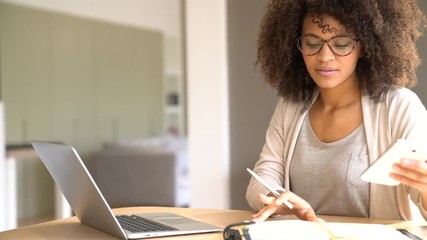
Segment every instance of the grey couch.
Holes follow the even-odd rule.
[[[189,205],[189,189],[187,177],[187,152],[185,139],[168,136],[160,136],[155,138],[130,140],[108,143],[104,145],[103,149],[92,154],[87,165],[94,179],[107,201],[111,207],[142,206],[175,206],[184,207]]]

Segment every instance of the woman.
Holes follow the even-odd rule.
[[[294,214],[303,220],[315,220],[317,214],[408,220],[412,218],[408,196],[418,207],[423,217],[427,219],[427,163],[406,159],[394,165],[391,177],[403,183],[394,187],[367,183],[360,179],[361,174],[398,139],[413,139],[427,146],[427,111],[417,96],[407,88],[416,85],[415,69],[420,63],[415,44],[425,26],[425,17],[418,8],[414,0],[273,0],[269,3],[258,40],[258,61],[267,82],[276,89],[281,97],[277,105],[266,134],[266,141],[254,171],[282,193],[278,199],[269,195],[263,186],[251,178],[247,191],[247,200],[251,207],[258,212],[253,217],[255,221],[261,221],[274,214]],[[291,210],[281,203],[285,200],[291,202],[295,207]]]

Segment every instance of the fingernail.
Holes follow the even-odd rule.
[[[408,159],[402,159],[400,163],[402,164],[400,165],[407,166],[412,162]]]

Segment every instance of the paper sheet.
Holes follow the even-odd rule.
[[[333,235],[329,234],[319,223],[299,220],[278,220],[274,221],[262,222],[247,226],[252,240],[300,240],[311,240],[309,239],[322,240],[344,239],[351,240],[376,240],[380,239],[395,240],[407,240],[409,239],[391,226],[378,224],[345,223],[327,222],[325,225]]]

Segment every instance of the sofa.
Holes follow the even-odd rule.
[[[93,153],[88,161],[87,166],[99,188],[109,205],[113,208],[117,207],[138,206],[168,206],[185,207],[189,205],[188,165],[186,139],[180,137],[165,135],[148,138],[124,140],[112,142],[104,143],[102,149]]]

